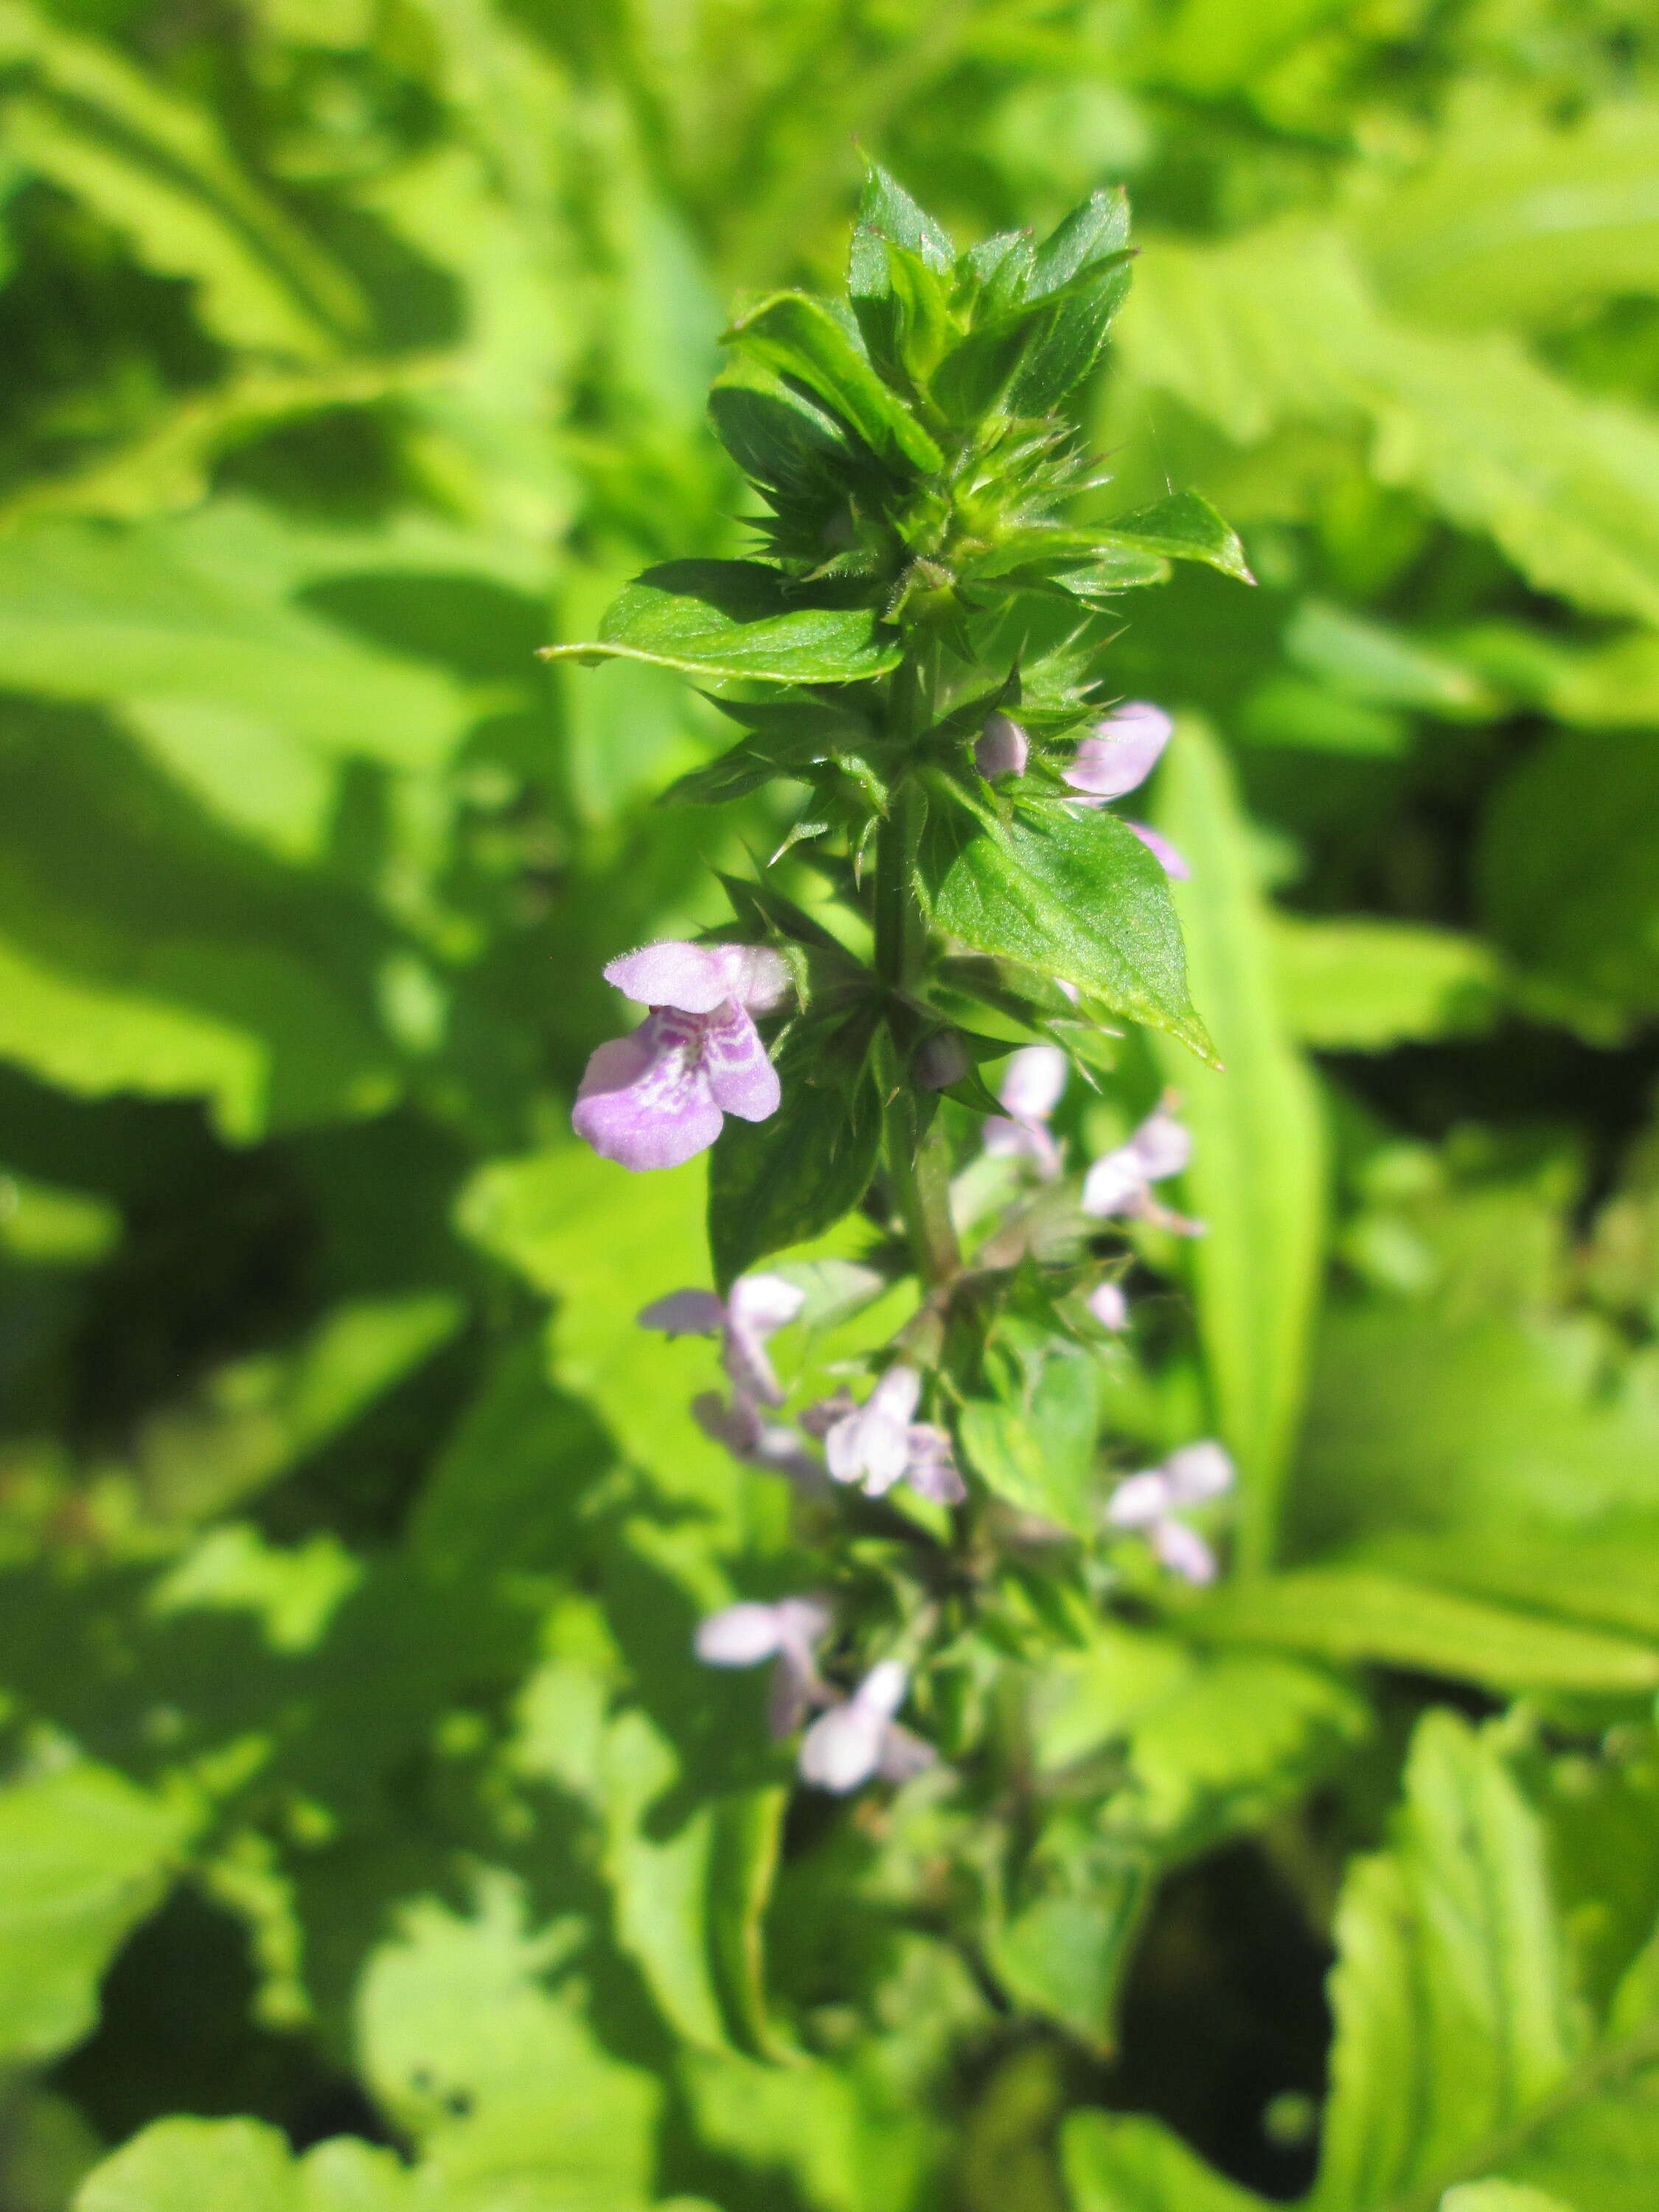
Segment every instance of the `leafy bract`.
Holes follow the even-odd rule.
[[[753,360],[807,388],[852,430],[872,453],[895,471],[939,471],[945,465],[940,449],[901,398],[880,377],[848,327],[829,302],[799,292],[778,293],[745,311],[734,325],[729,338]]]
[[[1138,839],[1115,816],[1056,808],[1041,814],[1020,813],[1006,823],[930,824],[934,921],[940,929],[977,951],[1006,956],[1089,990],[1115,1011],[1166,1031],[1203,1058],[1213,1049],[1189,998],[1181,936],[1163,870]]]
[[[679,561],[653,568],[628,587],[606,612],[597,641],[544,647],[544,658],[596,662],[617,657],[653,663],[706,679],[741,678],[782,684],[846,683],[877,677],[897,664],[897,639],[882,633],[874,611],[855,603],[803,605],[778,571],[756,562]]]

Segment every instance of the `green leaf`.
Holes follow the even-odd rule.
[[[1245,583],[1255,582],[1237,535],[1208,501],[1194,491],[1176,493],[1148,507],[1121,517],[1098,532],[1103,544],[1127,552],[1197,562]]]
[[[1429,161],[1362,213],[1357,234],[1379,289],[1393,308],[1449,330],[1515,324],[1538,329],[1559,324],[1575,310],[1607,296],[1659,293],[1659,108],[1635,99],[1610,100],[1577,117],[1567,128],[1553,127],[1521,103],[1465,99],[1434,144]]]
[[[1659,1008],[1659,885],[1652,862],[1659,832],[1659,760],[1650,735],[1560,732],[1546,741],[1498,790],[1486,825],[1476,862],[1486,925],[1554,1009],[1598,1033]]]
[[[1044,313],[1035,321],[1008,392],[1008,408],[1017,414],[1042,415],[1058,406],[1090,374],[1097,362],[1112,319],[1129,293],[1133,257],[1126,251],[1103,261],[1089,261],[1059,289],[1043,295]]]
[[[97,2022],[99,1982],[126,1935],[158,1905],[200,1817],[188,1797],[165,1797],[137,1788],[111,1768],[77,1761],[55,1771],[19,1778],[0,1788],[0,2057],[9,2066],[38,2065],[79,2041]]]
[[[782,380],[747,362],[730,365],[710,390],[709,416],[722,443],[741,469],[755,481],[788,496],[802,497],[840,489],[856,465],[854,453],[836,420]]]
[[[1399,2202],[1435,2203],[1443,2185],[1507,2166],[1526,2142],[1528,2114],[1541,2118],[1583,2053],[1584,2028],[1573,2007],[1563,1938],[1553,1916],[1544,1838],[1491,1741],[1443,1711],[1419,1723],[1406,1776],[1406,1800],[1390,1852],[1360,1863],[1351,1871],[1337,1918],[1340,1959],[1330,1989],[1338,2025],[1318,2180],[1310,2203],[1324,2212],[1352,2212]]]
[[[750,356],[781,375],[801,382],[831,410],[886,466],[902,476],[942,471],[943,453],[896,392],[884,383],[829,302],[805,293],[781,291],[740,315],[728,336]]]
[[[7,100],[7,137],[13,157],[87,203],[131,240],[141,261],[166,275],[195,279],[204,317],[221,340],[233,346],[267,347],[291,354],[316,355],[363,326],[364,305],[349,277],[230,156],[209,112],[154,82],[109,45],[59,29],[18,0],[9,0],[0,17],[0,63],[21,73],[24,89],[13,88]]]
[[[1257,880],[1249,830],[1227,760],[1203,725],[1182,721],[1160,772],[1154,818],[1191,866],[1192,878],[1173,887],[1194,988],[1212,1021],[1221,1068],[1196,1068],[1159,1042],[1159,1059],[1170,1082],[1180,1085],[1194,1153],[1183,1182],[1184,1202],[1207,1226],[1188,1254],[1208,1384],[1220,1432],[1240,1467],[1243,1485],[1240,1549],[1246,1567],[1263,1567],[1274,1554],[1280,1490],[1300,1419],[1324,1244],[1327,1172],[1322,1125],[1310,1075],[1292,1044],[1279,1001],[1273,938]]]
[[[1659,2144],[1659,2014],[1645,1953],[1638,1953],[1609,2006],[1587,2006],[1573,1984],[1569,1929],[1552,1884],[1550,1837],[1518,1787],[1494,1728],[1480,1733],[1443,1710],[1419,1723],[1389,1848],[1351,1867],[1337,1915],[1338,1962],[1330,1985],[1337,2026],[1317,2179],[1306,2212],[1549,2212],[1557,2206],[1644,2212]],[[1081,2112],[1065,2124],[1062,2156],[1079,2212],[1260,2212],[1263,2202],[1211,2172],[1158,2123]]]
[[[1113,1010],[1167,1031],[1202,1057],[1212,1056],[1210,1039],[1190,1001],[1180,930],[1163,870],[1132,831],[1110,813],[1074,814],[1062,808],[963,834],[961,816],[943,817],[937,807],[929,820],[927,848],[935,890],[933,919],[941,930],[977,951],[1005,956],[1094,993]]]
[[[860,747],[872,743],[874,734],[868,722],[832,703],[805,699],[757,706],[744,702],[713,702],[751,726],[751,733],[715,760],[678,778],[662,795],[665,800],[705,805],[722,804],[743,796],[780,777],[799,779],[807,776],[813,767],[846,754],[858,755]]]
[[[878,242],[890,242],[917,256],[927,268],[948,275],[954,264],[955,251],[945,232],[878,163],[868,167],[860,195],[849,256],[848,291],[854,299],[882,297],[888,283],[888,262]]]
[[[896,665],[901,652],[896,635],[879,628],[874,611],[855,604],[803,605],[778,571],[756,562],[680,561],[652,568],[624,590],[606,612],[598,641],[544,647],[542,658],[594,663],[617,657],[652,663],[707,679],[739,679],[793,684],[845,683],[875,678]]]
[[[961,1410],[958,1435],[970,1465],[994,1495],[1016,1510],[1080,1535],[1091,1534],[1098,1518],[1094,1456],[1101,1413],[1098,1367],[1091,1355],[1060,1351],[1044,1358],[1036,1376],[1017,1400],[998,1402],[972,1399]]]
[[[880,1101],[867,1056],[868,1022],[841,1013],[824,1019],[807,1016],[790,1031],[775,1060],[783,1093],[779,1110],[766,1121],[750,1124],[729,1116],[709,1158],[708,1235],[717,1281],[722,1291],[757,1261],[828,1231],[858,1203],[875,1171],[883,1126]]]
[[[484,1869],[476,1877],[474,1910],[463,1916],[431,1897],[406,1905],[398,1932],[374,1953],[356,1996],[357,2038],[366,2080],[392,2121],[422,2146],[428,2180],[448,2212],[483,2212],[500,2203],[504,2177],[515,2176],[538,2212],[641,2212],[649,2204],[660,2086],[641,2069],[614,2057],[598,2042],[583,2016],[580,1987],[568,1980],[550,1991],[543,1977],[581,1941],[582,1924],[566,1918],[532,1930],[521,1885],[499,1869]]]
[[[1076,2212],[1264,2212],[1267,2201],[1212,2172],[1189,2148],[1157,2122],[1084,2109],[1069,2113],[1061,2128],[1061,2161]]]
[[[993,1917],[986,1930],[987,1957],[994,1975],[1020,2008],[1056,2021],[1097,2052],[1112,2048],[1115,1999],[1153,1888],[1152,1854],[1130,1845],[1100,1842],[1084,1823],[1060,1819],[1042,1840],[1024,1873],[1023,1886],[1029,1893],[1005,1917]]]
[[[1388,319],[1370,291],[1346,240],[1338,231],[1288,221],[1262,227],[1223,244],[1187,247],[1165,242],[1145,268],[1120,343],[1134,379],[1170,391],[1238,444],[1257,443],[1279,425],[1299,423],[1368,429],[1373,473],[1386,483],[1412,488],[1458,527],[1488,533],[1528,582],[1595,611],[1659,619],[1659,428],[1637,408],[1587,398],[1544,368],[1510,335],[1434,336]]]
[[[1637,1694],[1659,1688],[1659,1644],[1587,1627],[1364,1569],[1333,1566],[1239,1582],[1206,1601],[1193,1618],[1195,1630],[1218,1639],[1303,1652],[1340,1661],[1370,1661],[1511,1692],[1536,1690]]]
[[[1281,915],[1273,917],[1272,933],[1278,994],[1287,1030],[1303,1042],[1321,1049],[1375,1051],[1401,1042],[1481,1033],[1495,1025],[1503,1006],[1504,972],[1498,957],[1478,938],[1419,925],[1363,919],[1318,920]]]
[[[75,2198],[75,2212],[408,2212],[416,2201],[416,2183],[393,2151],[343,2136],[317,2144],[296,2161],[281,2130],[252,2119],[203,2119],[176,2115],[154,2123],[92,2171]]]

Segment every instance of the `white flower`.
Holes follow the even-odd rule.
[[[780,1276],[763,1273],[738,1279],[724,1303],[714,1292],[686,1289],[671,1293],[644,1308],[637,1316],[640,1325],[670,1334],[721,1334],[723,1362],[738,1393],[770,1406],[782,1404],[784,1395],[765,1348],[769,1336],[797,1318],[805,1301],[805,1292]]]
[[[729,1402],[717,1392],[708,1392],[694,1398],[690,1409],[694,1419],[707,1436],[729,1450],[740,1462],[785,1475],[805,1487],[826,1487],[823,1463],[805,1444],[797,1431],[787,1425],[767,1419],[758,1407],[747,1395],[737,1391]]]
[[[1089,1310],[1100,1326],[1112,1333],[1116,1333],[1127,1327],[1128,1320],[1128,1306],[1127,1298],[1120,1285],[1112,1280],[1103,1280],[1089,1295],[1086,1302]]]
[[[1174,1116],[1166,1102],[1146,1119],[1123,1145],[1094,1162],[1085,1178],[1080,1202],[1084,1213],[1097,1218],[1121,1216],[1141,1218],[1187,1235],[1202,1233],[1201,1225],[1163,1208],[1150,1188],[1154,1182],[1181,1173],[1190,1162],[1192,1136]]]
[[[897,1724],[895,1717],[908,1690],[907,1670],[895,1660],[878,1662],[851,1698],[821,1714],[807,1731],[799,1748],[799,1766],[802,1778],[812,1785],[842,1795],[878,1775],[890,1781],[904,1781],[934,1761],[933,1748]]]
[[[954,1464],[949,1435],[936,1425],[915,1421],[922,1381],[916,1370],[898,1363],[884,1371],[861,1407],[842,1395],[822,1403],[802,1418],[805,1423],[823,1433],[829,1474],[838,1483],[857,1485],[870,1497],[884,1497],[898,1481],[907,1479],[920,1494],[945,1504],[960,1503],[967,1491]]]
[[[775,1659],[769,1719],[775,1737],[792,1733],[827,1693],[817,1667],[815,1648],[827,1632],[833,1619],[828,1604],[819,1597],[789,1597],[770,1604],[751,1601],[738,1602],[702,1620],[696,1634],[696,1655],[706,1663],[725,1667],[748,1667]]]
[[[1008,1062],[998,1095],[1006,1115],[988,1117],[983,1127],[984,1150],[994,1157],[1023,1157],[1030,1160],[1044,1180],[1051,1180],[1060,1173],[1060,1153],[1047,1125],[1065,1090],[1069,1067],[1064,1053],[1055,1046],[1036,1045],[1016,1051]]]
[[[1204,1504],[1224,1493],[1236,1481],[1235,1468],[1221,1444],[1209,1440],[1186,1446],[1169,1455],[1158,1468],[1133,1474],[1118,1486],[1107,1506],[1105,1518],[1109,1528],[1143,1534],[1163,1565],[1193,1584],[1206,1584],[1214,1580],[1218,1568],[1214,1553],[1203,1538],[1176,1516],[1178,1510]]]

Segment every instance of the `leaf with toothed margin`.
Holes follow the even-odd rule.
[[[895,667],[902,654],[896,634],[881,630],[875,610],[850,599],[805,604],[777,569],[753,562],[686,560],[653,567],[623,589],[602,617],[599,640],[542,647],[542,659],[595,664],[615,657],[650,663],[710,680],[744,678],[769,683],[833,684],[867,680]]]
[[[1086,989],[1115,1011],[1166,1032],[1212,1063],[1215,1049],[1189,998],[1181,931],[1163,869],[1131,829],[1109,811],[1075,814],[1063,805],[1000,821],[949,804],[933,808],[924,840],[923,868],[933,891],[936,927],[973,949],[1008,957]]]

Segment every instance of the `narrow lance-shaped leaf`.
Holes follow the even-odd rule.
[[[1241,1545],[1245,1565],[1261,1567],[1273,1556],[1279,1491],[1304,1395],[1310,1326],[1319,1279],[1325,1225],[1325,1144],[1310,1073],[1290,1040],[1279,1009],[1276,946],[1256,880],[1249,832],[1228,763],[1208,730],[1192,721],[1182,725],[1161,773],[1156,820],[1191,866],[1191,880],[1174,886],[1195,988],[1213,1024],[1224,1073],[1199,1068],[1163,1046],[1159,1053],[1170,1081],[1181,1087],[1194,1154],[1184,1183],[1188,1205],[1208,1226],[1188,1253],[1200,1335],[1219,1431],[1240,1466],[1243,1486]]]
[[[776,293],[743,315],[733,326],[729,340],[781,375],[798,380],[829,405],[882,460],[900,472],[942,471],[944,455],[899,396],[884,382],[830,303],[801,292]]]

